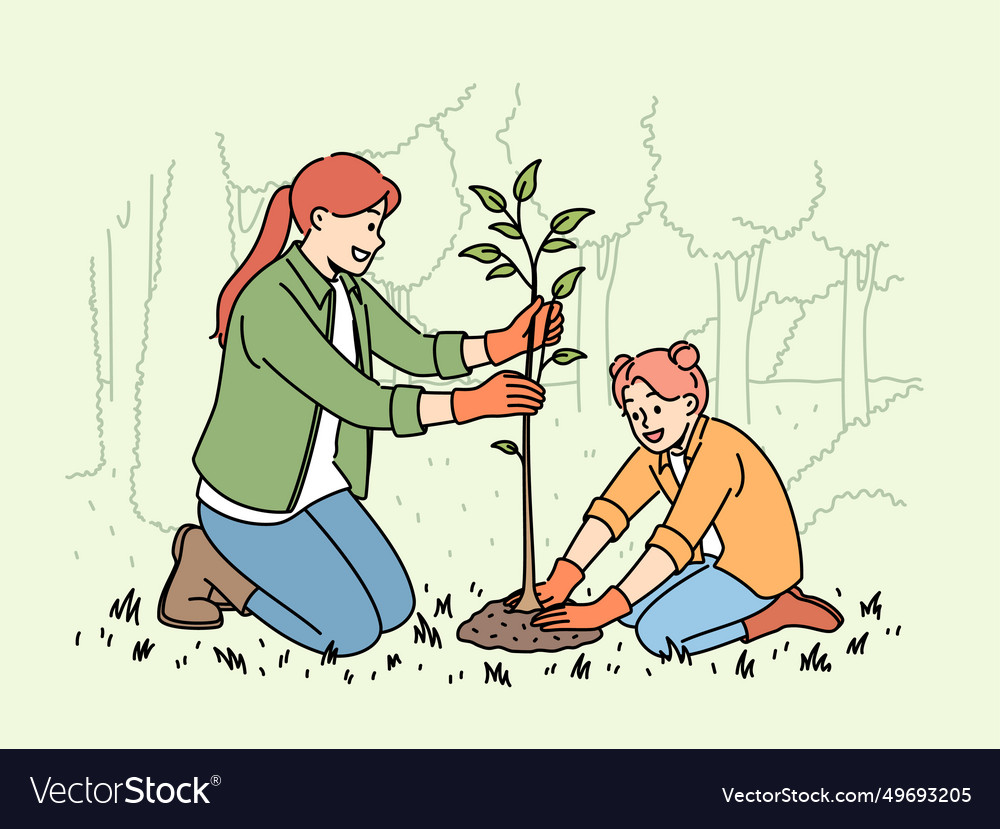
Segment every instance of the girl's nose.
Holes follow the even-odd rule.
[[[641,409],[642,423],[643,428],[644,428],[648,425],[647,421],[647,417],[646,413],[644,409]]]

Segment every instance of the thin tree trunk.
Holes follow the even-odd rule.
[[[716,412],[723,419],[740,428],[746,428],[751,422],[751,410],[749,376],[749,355],[753,313],[756,302],[764,244],[733,259],[726,259],[715,262],[719,314],[716,386]],[[733,279],[726,278],[727,270]]]
[[[154,260],[154,227],[161,208],[156,202],[155,178],[150,174],[146,199],[127,202],[124,217],[119,213],[105,230],[106,277],[104,293],[94,297],[102,336],[98,341],[99,361],[103,373],[98,378],[103,436],[102,459],[99,466],[86,472],[88,476],[108,472],[115,483],[110,484],[125,503],[129,500],[130,472],[139,465],[134,454],[137,450],[139,386],[146,332],[148,304],[152,301]],[[148,200],[148,214],[144,204]]]
[[[842,418],[844,427],[857,420],[868,423],[870,408],[868,385],[867,350],[867,313],[875,281],[878,247],[869,245],[864,254],[857,252],[844,255],[844,297],[842,353]]]
[[[116,487],[127,488],[129,475],[123,474],[134,465],[133,447],[137,424],[136,399],[142,357],[146,308],[152,300],[155,234],[155,223],[160,218],[161,206],[157,203],[158,191],[154,177],[150,173],[146,197],[132,205],[124,220],[116,215],[117,227],[112,226],[107,233],[109,286],[107,307],[109,332],[108,340],[109,394],[105,411],[107,434],[118,437],[108,443],[108,461]]]
[[[610,305],[611,293],[617,268],[617,263],[619,251],[620,237],[616,235],[609,244],[609,250],[605,258],[605,266],[600,278],[604,286],[604,351],[601,367],[606,371],[611,362],[610,323]],[[605,375],[605,398],[609,407],[613,402],[613,396],[611,386]]]
[[[582,370],[583,386],[578,398],[580,411],[585,410],[589,416],[597,416],[614,403],[607,371],[612,358],[612,346],[610,340],[610,294],[616,272],[619,244],[620,240],[616,237],[609,242],[596,246],[593,272],[590,268],[582,277],[577,290],[580,294],[578,313],[581,329],[579,348],[590,356]]]

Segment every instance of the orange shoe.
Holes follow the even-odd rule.
[[[817,597],[805,594],[802,591],[798,586],[792,586],[788,592],[794,595],[798,599],[810,602],[819,606],[827,611],[833,617],[839,620],[837,626],[838,628],[844,621],[842,614],[832,605]]]
[[[744,625],[748,634],[740,640],[747,643],[787,627],[801,627],[824,632],[831,632],[837,630],[843,622],[843,617],[836,609],[822,600],[803,594],[796,586],[777,596],[775,601],[758,613],[744,620]]]

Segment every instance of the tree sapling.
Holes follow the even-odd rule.
[[[530,418],[525,416],[522,421],[521,446],[510,440],[494,441],[492,448],[518,458],[522,466],[523,553],[522,590],[511,608],[501,600],[493,601],[459,627],[458,638],[488,648],[502,648],[512,651],[548,651],[577,646],[599,639],[600,631],[565,631],[555,634],[532,627],[529,620],[542,608],[535,594],[535,569],[531,481]],[[535,195],[540,159],[523,168],[512,187],[517,207],[512,215],[502,194],[491,188],[477,185],[470,187],[487,210],[506,219],[489,225],[490,229],[510,240],[520,240],[528,266],[522,267],[496,244],[482,243],[465,248],[459,255],[493,266],[486,275],[487,280],[516,276],[522,280],[530,291],[532,303],[539,297],[539,266],[542,255],[573,249],[577,246],[565,236],[574,231],[594,211],[586,208],[564,210],[553,217],[541,242],[533,249],[526,237],[522,220],[522,206]],[[543,370],[551,363],[567,365],[587,357],[583,352],[570,348],[558,348],[546,359],[543,345],[536,356],[531,348],[526,352],[524,375],[540,383]],[[584,268],[580,266],[565,271],[553,282],[552,299],[562,299],[571,295]],[[528,342],[534,342],[533,323],[527,334]]]

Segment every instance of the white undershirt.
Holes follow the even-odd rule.
[[[723,548],[721,539],[713,523],[705,533],[701,541],[702,554],[717,558],[721,555]],[[680,486],[683,482],[687,471],[683,454],[676,454],[672,452],[668,452],[669,463]]]
[[[200,479],[196,497],[210,508],[228,517],[248,523],[263,524],[279,523],[300,512],[323,497],[349,488],[349,483],[333,462],[336,452],[340,418],[322,408],[315,440],[301,492],[292,510],[284,513],[258,511],[233,502],[210,486],[204,479]],[[335,298],[332,345],[353,365],[357,358],[354,330],[354,318],[343,281],[335,278],[332,282]]]

